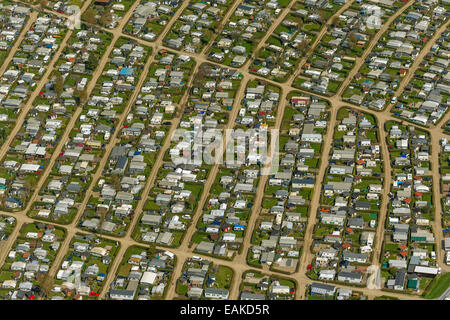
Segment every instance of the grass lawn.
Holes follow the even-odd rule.
[[[318,295],[308,295],[308,300],[334,300],[334,297],[329,297]]]
[[[128,276],[128,275],[130,272],[132,266],[130,264],[126,263],[127,264],[123,264],[119,267],[118,276],[122,276],[124,277]]]
[[[429,299],[433,299],[438,298],[444,293],[446,289],[450,287],[450,273],[446,273],[434,279],[432,283],[430,284],[429,289],[424,294],[424,298]]]
[[[229,289],[231,280],[233,275],[233,271],[231,268],[224,266],[219,266],[218,271],[216,274],[216,283],[219,288],[222,288]]]
[[[280,285],[290,286],[288,287],[293,288],[295,288],[295,286],[294,282],[291,281],[287,279],[279,279]]]
[[[304,164],[312,168],[316,168],[318,167],[319,159],[317,158],[308,158],[307,160],[306,158]]]
[[[192,240],[194,243],[199,243],[203,241],[209,242],[208,235],[209,234],[204,233],[196,232],[193,237]]]
[[[263,201],[263,208],[265,209],[269,209],[274,206],[278,203],[278,200],[273,198],[265,198]]]
[[[336,93],[338,89],[341,83],[341,82],[333,80],[330,80],[328,86],[327,90],[334,93],[335,91]]]
[[[203,186],[202,184],[186,183],[185,184],[185,189],[192,191],[193,194],[196,199],[199,199],[202,189],[203,191]]]
[[[303,217],[306,217],[308,212],[308,206],[296,206],[295,211],[296,212],[301,213],[302,218]]]
[[[286,121],[290,121],[292,120],[294,115],[300,112],[297,111],[297,110],[291,107],[287,107],[285,110],[283,117],[283,120]]]
[[[399,299],[395,297],[386,296],[382,295],[384,296],[375,297],[374,300],[399,300]]]
[[[176,290],[177,294],[178,294],[183,296],[187,294],[188,290],[188,286],[186,285],[182,285],[178,283],[177,284]]]

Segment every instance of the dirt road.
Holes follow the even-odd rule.
[[[342,94],[379,40],[392,22],[413,4],[412,0],[392,15],[374,37],[361,56],[357,58],[354,67],[335,95],[331,97],[314,94],[331,103],[331,114],[328,120],[328,129],[324,138],[321,160],[310,208],[310,214],[304,236],[304,244],[298,272],[289,276],[297,281],[297,299],[304,299],[307,286],[314,282],[306,277],[306,268],[313,256],[310,250],[313,239],[313,232],[320,203],[320,196],[323,178],[326,173],[338,108],[344,106],[374,115],[378,119],[380,144],[384,167],[384,188],[382,194],[382,204],[377,228],[373,259],[373,264],[378,265],[387,210],[389,188],[392,182],[389,154],[386,144],[385,121],[394,120],[388,109],[377,112],[342,101]],[[198,67],[205,62],[215,65],[221,65],[209,61],[205,55],[212,42],[205,46],[201,53],[194,54],[176,50],[163,46],[162,41],[189,2],[185,0],[154,43],[123,34],[123,30],[139,2],[136,0],[115,29],[100,29],[113,34],[113,39],[99,63],[93,78],[88,86],[91,92],[105,65],[117,39],[122,36],[129,38],[152,48],[152,53],[148,58],[143,71],[124,111],[119,118],[117,128],[121,128],[127,115],[133,106],[146,77],[150,65],[158,49],[165,49],[178,54],[188,55],[197,62],[189,83]],[[182,113],[174,118],[166,139],[144,187],[142,200],[138,202],[134,216],[125,237],[120,238],[104,235],[103,237],[120,242],[121,248],[112,264],[103,288],[100,298],[105,298],[118,267],[127,248],[131,245],[147,246],[132,240],[131,235],[137,224],[148,194],[156,179],[157,173],[163,162],[164,153],[170,146],[170,135],[178,126]],[[259,182],[245,236],[242,251],[231,261],[204,256],[214,263],[232,268],[235,274],[230,291],[230,299],[237,299],[239,295],[239,286],[243,272],[251,268],[246,263],[246,256],[250,245],[251,235],[261,208],[267,176],[262,176]],[[239,70],[243,75],[241,86],[237,93],[226,128],[233,128],[241,101],[245,93],[245,84],[252,79],[263,80],[282,89],[274,128],[280,128],[283,114],[287,102],[286,95],[293,90],[307,94],[312,93],[291,86],[307,58],[303,57],[297,70],[286,83],[281,84],[249,73],[248,68],[251,58],[240,68],[229,68]],[[439,140],[444,136],[441,127],[450,117],[450,111],[439,125],[428,128],[432,138],[433,199],[435,208],[435,218],[433,226],[437,241],[437,261],[444,271],[449,271],[449,267],[443,264],[441,215],[442,207],[439,201],[441,194],[439,187]],[[194,254],[188,245],[196,229],[196,222],[200,218],[211,187],[221,167],[215,165],[211,169],[198,202],[196,211],[182,243],[178,249],[168,249],[176,254],[178,260],[167,295],[169,299],[175,297],[175,284],[180,275],[184,260]],[[116,130],[107,146],[102,159],[73,222],[69,225],[61,226],[67,229],[67,237],[63,243],[50,271],[50,275],[55,275],[69,247],[70,240],[76,232],[85,232],[79,229],[77,225],[95,185],[101,176],[111,150],[117,142],[120,130]],[[78,109],[66,128],[63,137],[57,147],[26,209],[16,213],[0,212],[2,214],[14,216],[19,224],[4,244],[0,254],[0,261],[4,261],[18,233],[21,224],[33,222],[26,214],[54,163],[68,136],[82,109]],[[23,121],[40,89],[47,82],[57,60],[71,33],[69,30],[64,38],[58,50],[21,113],[16,126],[0,149],[0,159],[4,157],[11,142],[21,128]],[[448,26],[448,22],[439,28],[437,34],[425,45],[412,65],[407,77],[402,81],[396,93],[400,95],[422,60],[444,29]],[[359,288],[337,285],[341,287],[361,291],[372,299],[376,296],[385,295],[406,299],[422,299],[418,296],[387,292],[376,289]],[[292,2],[272,24],[254,52],[258,52],[272,32],[287,15],[294,2]],[[328,30],[325,24],[319,33],[309,52],[315,48]],[[336,16],[345,11],[353,2],[349,1],[328,19],[327,25]],[[226,22],[241,1],[236,0],[222,21]],[[188,98],[189,84],[187,89],[178,107],[183,110]],[[266,274],[284,276],[280,273],[264,270]],[[86,1],[81,10],[87,9],[90,1]],[[20,37],[13,46],[17,49],[20,42]],[[33,17],[32,15],[27,23],[27,30]]]
[[[32,25],[36,20],[39,13],[34,11],[28,16],[28,20],[22,30],[19,36],[15,40],[14,44],[10,49],[7,56],[0,67],[0,75],[3,75],[13,58],[20,45],[26,34],[29,30]]]

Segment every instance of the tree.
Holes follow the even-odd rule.
[[[32,194],[31,193],[34,187],[34,185],[33,181],[30,180],[32,179],[27,179],[26,181],[25,179],[24,186],[26,193],[28,196]]]
[[[51,290],[53,286],[53,281],[52,276],[51,278],[47,272],[42,278],[40,281],[40,283],[41,293],[43,297],[47,297],[51,291]]]
[[[92,24],[96,24],[96,15],[95,11],[91,8],[87,8],[84,15],[86,17],[84,18],[87,23]]]
[[[196,87],[203,87],[205,76],[205,72],[206,70],[202,67],[200,67],[194,77],[193,82],[193,86]]]
[[[121,189],[121,185],[120,178],[118,175],[115,174],[111,176],[111,183],[115,190],[119,190]]]
[[[196,202],[197,202],[194,196],[191,194],[187,200],[187,204],[188,204],[190,210],[191,208],[191,211],[194,207]]]
[[[355,50],[356,44],[358,40],[354,32],[350,32],[350,33],[348,38],[351,45],[351,48]]]
[[[241,36],[241,34],[239,30],[232,30],[231,35],[232,40],[238,40]]]
[[[392,267],[389,269],[389,273],[394,276],[397,274],[398,270],[396,267]]]
[[[308,46],[308,42],[305,40],[301,41],[303,42],[298,43],[297,48],[302,55],[306,55],[307,50]]]
[[[2,208],[6,208],[6,196],[5,194],[1,196],[0,200],[0,204]]]
[[[354,32],[350,32],[349,37],[349,41],[353,44],[355,44],[358,40]]]
[[[5,128],[1,128],[0,131],[0,138],[3,142],[5,140],[6,136]]]
[[[56,79],[54,85],[54,89],[56,94],[58,98],[60,97],[64,89],[64,79],[61,74],[58,74],[56,77]]]
[[[47,5],[47,1],[45,0],[40,0],[39,2],[39,6],[41,10],[45,9]]]
[[[327,22],[325,21],[327,21],[325,12],[321,11],[318,12],[319,17],[319,21],[323,24]]]
[[[102,226],[105,219],[106,219],[106,215],[108,211],[107,209],[103,207],[99,207],[97,210],[97,213],[100,214],[99,228],[101,229]]]
[[[426,206],[421,209],[422,212],[427,214],[430,213],[431,213],[431,209],[430,206]]]
[[[334,16],[332,19],[331,24],[333,27],[336,27],[339,23],[340,20],[338,16]]]
[[[47,119],[47,114],[43,112],[38,113],[38,117],[37,115],[38,119],[42,122],[40,123],[45,123]]]
[[[79,92],[80,105],[82,106],[87,102],[88,98],[87,88],[85,88]]]
[[[86,62],[85,65],[88,70],[93,71],[95,70],[98,64],[98,61],[96,57],[93,53],[90,53]]]
[[[153,256],[155,254],[156,250],[156,245],[154,243],[150,243],[148,248],[147,251],[148,256]]]
[[[106,9],[104,10],[99,22],[100,22],[101,25],[105,27],[109,26],[112,22],[112,15],[110,10],[108,9]]]

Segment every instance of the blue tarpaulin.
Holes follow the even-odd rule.
[[[120,75],[127,76],[132,76],[134,72],[134,68],[127,68],[125,67],[121,69],[120,74]]]

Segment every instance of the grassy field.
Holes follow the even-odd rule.
[[[216,283],[217,287],[222,288],[229,289],[233,275],[233,271],[231,268],[224,266],[219,266],[218,271],[216,274]]]
[[[446,273],[434,279],[424,294],[424,298],[429,299],[434,299],[438,298],[444,293],[446,289],[450,287],[450,273]]]

